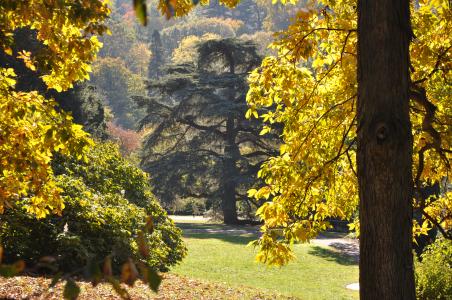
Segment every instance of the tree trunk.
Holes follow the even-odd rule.
[[[237,224],[238,222],[236,202],[236,195],[237,182],[236,184],[237,170],[236,163],[240,154],[238,146],[235,143],[236,134],[234,126],[234,118],[230,115],[227,120],[226,129],[226,137],[225,141],[226,143],[224,152],[223,167],[222,192],[222,208],[225,224]]]
[[[409,115],[409,42],[411,35],[409,16],[409,0],[358,0],[358,152],[357,156],[360,206],[360,299],[415,299],[412,248],[412,198],[413,194],[412,171],[412,139]]]

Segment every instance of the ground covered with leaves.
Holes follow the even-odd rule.
[[[166,273],[163,280],[158,294],[153,293],[145,284],[137,282],[133,288],[127,288],[132,299],[238,299],[296,299],[277,294],[273,294],[246,287],[238,288],[232,288],[222,284],[190,279],[186,277]],[[64,284],[60,283],[53,288],[48,288],[51,282],[51,278],[23,276],[8,278],[0,278],[0,299],[62,299]],[[120,299],[111,286],[106,283],[102,283],[94,287],[89,282],[77,282],[82,290],[78,299],[87,299],[91,300],[98,299]]]

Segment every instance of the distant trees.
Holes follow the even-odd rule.
[[[89,133],[94,137],[101,140],[104,140],[108,138],[106,122],[105,109],[103,102],[103,97],[99,92],[96,87],[84,83],[75,85],[75,87],[65,92],[56,94],[54,95],[56,100],[64,111],[71,112],[74,122],[78,124],[83,125],[83,129]]]
[[[198,60],[198,46],[201,42],[215,39],[217,40],[221,39],[221,36],[211,33],[207,33],[201,36],[191,35],[186,37],[182,39],[178,47],[173,51],[172,55],[171,60],[173,64],[178,64],[191,63]]]
[[[93,72],[91,76],[91,84],[97,86],[100,93],[103,94],[104,105],[106,106],[108,115],[113,123],[126,129],[135,129],[138,121],[143,115],[132,100],[132,95],[146,95],[144,81],[148,74],[148,67],[151,56],[151,52],[146,41],[137,33],[136,24],[131,20],[127,20],[126,16],[121,15],[120,12],[127,14],[132,8],[128,2],[117,1],[112,14],[108,22],[111,35],[102,38],[103,46],[99,54],[100,57],[96,60],[93,66]]]
[[[113,114],[114,121],[121,126],[128,129],[134,129],[138,121],[143,115],[131,98],[132,95],[145,95],[145,90],[144,79],[138,74],[131,72],[127,67],[124,61],[119,58],[106,57],[108,58],[99,58],[94,65],[91,83],[98,87],[99,91],[105,96],[105,103],[110,109]]]
[[[154,79],[159,78],[162,74],[162,67],[165,63],[165,57],[164,50],[161,39],[159,31],[154,30],[152,34],[150,44],[152,56],[149,62],[148,73],[148,79]]]
[[[224,38],[231,38],[236,37],[238,30],[243,26],[243,22],[237,20],[213,17],[205,18],[207,17],[201,17],[187,22],[176,24],[162,30],[162,37],[165,42],[165,46],[171,51],[176,48],[183,38],[192,35],[201,36],[208,33],[218,34]]]
[[[216,203],[210,203],[210,206],[220,204],[225,223],[230,224],[237,223],[237,200],[247,201],[246,190],[252,186],[255,174],[263,160],[276,152],[277,140],[272,133],[266,137],[261,136],[256,122],[245,119],[246,106],[245,97],[248,87],[246,81],[247,74],[260,63],[261,59],[256,52],[255,44],[234,39],[204,41],[200,44],[198,50],[198,59],[190,64],[171,65],[167,67],[167,74],[159,79],[149,83],[150,97],[138,99],[139,104],[147,108],[147,116],[142,120],[142,125],[152,126],[153,131],[145,140],[142,166],[153,175],[155,186],[155,193],[168,203],[179,197],[205,198]]]

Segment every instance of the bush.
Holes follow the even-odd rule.
[[[117,146],[111,143],[96,145],[89,153],[87,163],[72,159],[58,159],[55,163],[54,171],[65,200],[65,206],[62,216],[50,216],[42,220],[37,220],[18,209],[8,211],[2,216],[3,222],[0,229],[0,237],[8,261],[14,261],[19,257],[29,263],[34,263],[44,256],[51,256],[56,258],[60,270],[68,271],[83,267],[89,260],[100,261],[112,253],[113,261],[117,267],[131,257],[138,260],[138,247],[135,241],[135,234],[144,226],[147,216],[151,216],[154,223],[154,231],[146,236],[150,247],[150,255],[145,264],[164,271],[181,260],[186,255],[186,249],[181,239],[181,232],[168,217],[151,192],[146,174],[121,157]]]
[[[450,299],[452,296],[452,241],[442,238],[438,238],[433,244],[427,247],[425,252],[421,256],[421,261],[416,261],[415,266],[416,290],[418,300],[419,299]]]

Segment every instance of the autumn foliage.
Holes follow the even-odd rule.
[[[271,46],[279,54],[265,58],[262,65],[250,75],[251,86],[248,95],[249,110],[248,116],[262,119],[264,129],[281,123],[284,127],[283,136],[284,143],[280,149],[280,155],[269,159],[262,167],[258,174],[266,183],[262,188],[248,191],[251,197],[270,200],[259,209],[258,214],[265,222],[262,236],[255,244],[261,248],[257,260],[271,264],[279,265],[287,263],[292,257],[290,246],[295,242],[307,241],[329,227],[328,218],[351,219],[355,213],[358,201],[358,186],[356,173],[357,129],[356,111],[357,89],[357,18],[354,1],[319,1],[318,6],[312,5],[299,11],[293,24],[288,27]],[[450,125],[451,111],[448,105],[450,90],[451,32],[451,12],[446,1],[420,1],[419,5],[412,6],[412,28],[416,37],[411,44],[411,63],[410,112],[414,142],[413,157],[414,207],[422,213],[422,222],[415,224],[413,230],[415,234],[425,233],[434,226],[450,237],[452,204],[446,178],[450,171],[450,150],[451,144]],[[441,184],[441,193],[429,197],[424,196],[424,188],[434,183]],[[261,107],[272,107],[271,112],[258,114]]]
[[[118,140],[122,151],[125,153],[131,153],[137,150],[141,146],[141,142],[142,136],[139,132],[132,130],[125,129],[111,122],[110,121],[107,125],[108,132],[113,138]]]
[[[73,124],[70,116],[56,110],[56,103],[35,91],[25,92],[16,89],[17,79],[15,70],[2,64],[0,68],[0,131],[1,136],[0,151],[0,212],[17,205],[22,207],[39,218],[45,217],[49,213],[61,213],[64,206],[61,196],[61,190],[56,185],[50,164],[54,152],[81,157],[92,142],[80,126]],[[104,1],[90,1],[89,5],[83,6],[77,1],[53,1],[53,5],[49,5],[44,1],[1,1],[0,6],[1,13],[0,22],[0,47],[4,55],[19,58],[28,69],[37,73],[48,88],[59,92],[72,87],[75,81],[89,78],[90,64],[101,46],[96,35],[106,32],[107,28],[102,23],[108,16],[109,10]],[[17,49],[15,41],[15,31],[22,28],[31,28],[35,31],[37,40],[44,45],[39,53],[32,53],[24,49]]]

